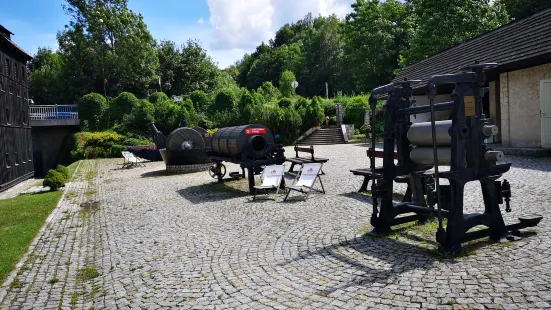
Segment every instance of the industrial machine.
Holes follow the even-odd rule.
[[[207,156],[207,152],[206,143],[210,143],[210,138],[207,131],[200,127],[192,127],[194,128],[182,127],[178,128],[171,132],[169,136],[165,138],[162,133],[158,131],[154,123],[150,123],[148,126],[158,149],[166,166],[167,171],[174,172],[191,172],[205,170],[209,168],[211,164],[210,160]]]
[[[460,69],[460,73],[432,77],[427,84],[430,102],[429,106],[416,106],[412,96],[412,84],[419,81],[402,81],[377,88],[372,91],[369,100],[373,116],[378,99],[386,96],[384,131],[384,155],[382,167],[375,167],[374,156],[371,160],[373,207],[371,223],[374,228],[372,234],[388,234],[393,226],[414,221],[422,222],[437,218],[438,224],[436,239],[442,252],[448,253],[461,252],[463,242],[488,236],[494,241],[520,235],[519,229],[537,225],[543,217],[536,215],[520,217],[517,224],[505,225],[499,205],[505,203],[505,211],[510,212],[511,187],[507,180],[499,180],[510,168],[511,164],[500,163],[504,156],[502,152],[493,150],[483,143],[487,137],[497,134],[498,127],[490,124],[482,112],[482,99],[484,95],[485,69],[496,64],[474,64]],[[465,184],[474,181],[480,182],[485,209],[479,213],[465,214],[464,209],[464,194]],[[412,192],[411,201],[405,201],[397,204],[393,204],[393,190],[395,177],[409,177],[409,185]],[[456,87],[451,97],[453,101],[435,104],[438,86],[451,83]],[[410,121],[410,115],[431,112],[431,122],[413,124]],[[451,110],[451,120],[435,121],[435,111]],[[486,229],[474,231],[468,230],[482,224]],[[450,166],[449,171],[439,171],[439,166]],[[440,179],[448,179],[449,185],[441,185]],[[383,175],[376,183],[375,174]],[[372,117],[372,131],[377,121]],[[396,164],[394,156],[395,148],[398,155]],[[442,219],[447,219],[446,228]],[[374,139],[371,147],[375,149]]]
[[[207,153],[209,159],[214,163],[209,172],[211,176],[221,182],[226,173],[226,168],[222,162],[229,162],[241,165],[242,174],[233,173],[229,174],[234,178],[241,178],[248,177],[249,187],[250,192],[253,193],[254,189],[254,175],[260,174],[262,170],[262,166],[280,164],[285,162],[284,150],[282,145],[274,143],[274,137],[271,132],[266,126],[257,124],[252,124],[233,127],[220,128],[211,138],[209,151]],[[247,168],[247,175],[244,173]]]

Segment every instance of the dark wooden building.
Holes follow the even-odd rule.
[[[11,40],[12,33],[0,24],[0,191],[5,189],[33,176],[34,172],[32,158],[32,151],[31,130],[29,116],[29,104],[27,62],[32,58]]]

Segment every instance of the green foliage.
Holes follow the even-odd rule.
[[[156,72],[159,65],[154,40],[147,28],[142,15],[132,12],[127,5],[127,1],[115,0],[98,1],[94,0],[70,0],[64,7],[70,21],[67,26],[59,32],[57,36],[60,54],[64,65],[61,70],[61,76],[65,91],[66,103],[71,103],[83,95],[90,92],[103,93],[105,79],[109,80],[105,87],[108,96],[113,97],[123,91],[128,91],[143,97],[149,86],[157,80]]]
[[[199,112],[206,112],[208,109],[210,105],[210,100],[206,93],[204,91],[200,90],[196,90],[191,93],[190,96],[191,101],[192,101],[196,111]]]
[[[280,92],[277,88],[273,86],[272,82],[265,82],[258,88],[257,93],[260,94],[265,100],[265,102],[269,102],[277,100],[281,97],[281,93]]]
[[[324,112],[322,105],[323,100],[320,96],[315,96],[312,100],[309,106],[307,107],[303,123],[304,124],[303,128],[306,129],[313,127],[318,126],[322,123],[325,117]]]
[[[124,137],[114,132],[80,132],[73,135],[74,145],[73,149],[71,153],[73,160],[86,159],[119,157],[121,156],[120,152],[116,153],[117,150],[113,150],[113,145],[119,144]]]
[[[241,118],[241,123],[245,124],[249,122],[253,112],[255,104],[255,99],[249,91],[245,89],[242,92],[240,100],[238,104],[238,108]]]
[[[499,4],[503,5],[510,16],[515,19],[520,19],[524,18],[551,7],[551,1],[547,0],[498,0],[496,4],[500,5]]]
[[[278,133],[280,133],[282,143],[286,144],[290,144],[296,140],[300,135],[301,127],[302,123],[302,119],[299,113],[295,109],[292,105],[285,108],[282,108],[283,114],[279,124]]]
[[[235,93],[229,90],[225,89],[219,92],[216,96],[214,102],[215,103],[211,106],[214,111],[218,112],[231,111],[235,108],[236,102],[236,98]]]
[[[293,72],[287,70],[283,72],[279,81],[279,89],[282,95],[287,98],[291,98],[294,94],[295,90],[292,86],[292,82],[296,80],[296,78]]]
[[[152,94],[151,94],[148,99],[150,103],[155,104],[169,99],[167,95],[163,92],[156,92]]]
[[[344,109],[344,122],[348,124],[354,124],[355,128],[359,128],[363,125],[365,113],[369,108],[369,104],[368,101],[367,96],[357,96],[350,99],[348,103]]]
[[[29,90],[32,95],[33,101],[38,105],[53,105],[61,102],[65,102],[64,97],[64,85],[62,82],[61,73],[61,69],[63,65],[61,57],[58,53],[54,53],[51,49],[39,48],[36,55],[29,64],[29,67],[32,73],[29,79]]]
[[[65,186],[66,179],[64,175],[61,173],[55,170],[51,169],[46,174],[43,182],[43,186],[48,187],[50,187],[50,190],[55,191],[64,186]]]
[[[91,93],[84,96],[78,101],[78,107],[79,117],[81,121],[86,122],[90,128],[89,129],[98,131],[104,128],[105,124],[104,115],[108,107],[106,99],[102,95],[95,93]]]
[[[68,180],[69,178],[69,170],[66,166],[60,165],[58,165],[55,170],[56,171],[60,173],[64,176],[65,180]]]
[[[117,123],[121,121],[126,114],[130,114],[139,104],[139,100],[136,96],[131,93],[125,92],[121,92],[115,99],[110,102],[108,111],[110,123]]]
[[[287,98],[282,98],[278,103],[279,107],[284,108],[288,108],[293,106],[293,101],[291,99]]]
[[[348,79],[352,82],[354,91],[367,92],[377,86],[387,83],[392,79],[394,72],[398,65],[400,53],[408,46],[409,39],[413,32],[413,24],[412,17],[406,5],[398,0],[388,0],[383,2],[378,0],[359,0],[352,4],[353,11],[346,18],[345,28],[346,48],[346,67],[350,69],[347,73]]]
[[[322,101],[323,111],[324,109],[324,115],[329,116],[335,116],[336,114],[336,101],[332,100],[326,100],[326,99]]]
[[[466,0],[410,0],[414,21],[417,26],[417,28],[411,39],[408,49],[403,54],[402,61],[402,65],[409,65],[424,59],[429,56],[437,53],[475,36],[493,29],[508,22],[508,17],[502,6],[491,4],[489,0],[476,1]]]
[[[121,129],[126,133],[145,134],[149,134],[147,127],[146,127],[148,123],[156,121],[154,117],[155,111],[155,106],[147,100],[138,100],[137,104],[129,114],[124,115],[122,123],[123,128]]]
[[[296,109],[304,109],[304,110],[310,105],[311,101],[306,98],[302,97],[298,97],[295,104]]]

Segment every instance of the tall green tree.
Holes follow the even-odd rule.
[[[424,59],[429,56],[444,50],[480,34],[491,30],[508,22],[508,16],[502,6],[497,2],[492,4],[490,0],[408,0],[408,4],[412,10],[416,25],[416,30],[410,41],[409,47],[402,55],[402,65],[408,65]]]
[[[294,94],[295,90],[292,86],[292,81],[293,83],[296,79],[296,78],[293,72],[287,70],[282,73],[279,83],[279,89],[282,95],[287,98],[291,98]]]
[[[521,19],[529,16],[546,9],[551,7],[551,0],[498,0],[497,3],[501,3],[505,8],[507,12],[512,18],[517,19]]]
[[[171,90],[175,94],[188,94],[196,90],[201,90],[205,92],[210,92],[216,87],[216,78],[220,75],[220,71],[212,59],[197,41],[193,40],[189,40],[181,46],[180,57],[179,63],[177,67],[174,81]]]
[[[366,92],[379,85],[387,83],[392,79],[394,72],[398,65],[400,53],[407,47],[408,41],[413,31],[413,26],[407,6],[396,0],[388,0],[384,2],[377,0],[358,0],[352,5],[353,11],[346,18],[345,30],[346,44],[346,62],[345,66],[347,79],[352,87],[349,91],[361,91]]]
[[[29,64],[30,73],[29,82],[29,87],[30,95],[35,104],[44,105],[61,104],[66,102],[64,95],[64,80],[61,74],[63,63],[60,55],[52,51],[51,49],[39,48],[36,55]]]
[[[171,96],[175,95],[179,95],[182,93],[173,92],[173,86],[175,82],[178,72],[181,60],[180,51],[175,42],[171,41],[162,41],[157,45],[156,50],[159,61],[159,67],[157,73],[160,78],[161,82],[162,91],[166,93]]]
[[[65,11],[70,18],[70,22],[63,31],[58,32],[58,41],[60,50],[66,64],[63,68],[63,73],[66,78],[66,86],[69,96],[76,100],[83,95],[91,91],[103,93],[104,81],[108,80],[105,88],[108,96],[114,96],[123,91],[128,91],[138,95],[144,95],[150,84],[156,81],[156,73],[158,62],[153,38],[149,32],[141,14],[134,13],[127,7],[127,0],[68,0],[64,7]]]

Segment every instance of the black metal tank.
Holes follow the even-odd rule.
[[[258,159],[263,158],[269,152],[268,145],[270,144],[274,144],[274,138],[271,132],[266,126],[258,124],[251,124],[249,125],[245,125],[233,127],[227,127],[219,129],[212,137],[211,142],[212,151],[218,155],[232,157],[240,156],[245,153],[253,158]]]

